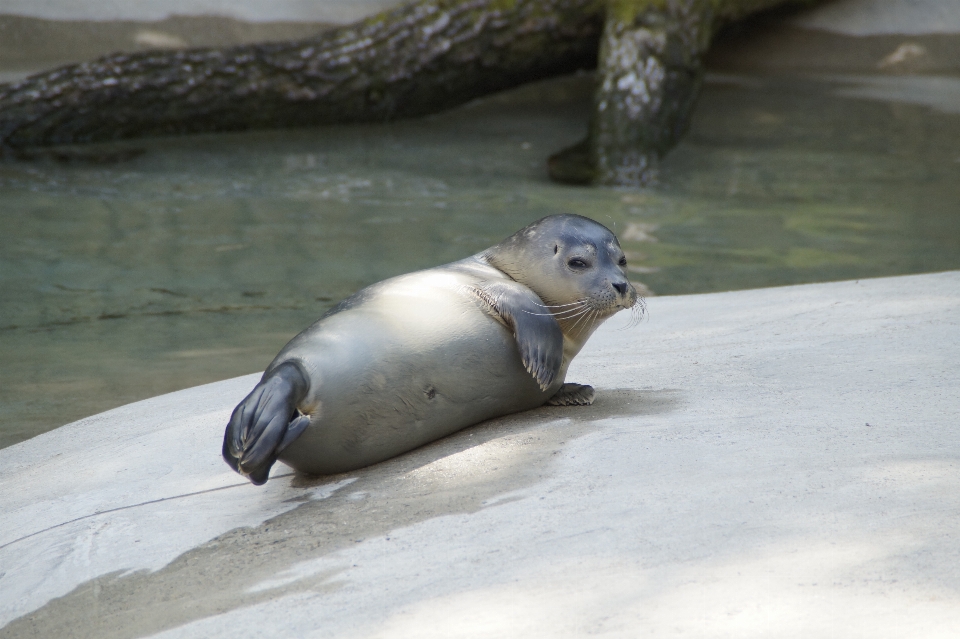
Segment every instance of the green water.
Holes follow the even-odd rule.
[[[546,178],[545,157],[585,135],[591,78],[573,77],[528,87],[431,118],[394,124],[155,140],[120,147],[144,152],[133,159],[100,163],[96,157],[66,163],[52,158],[0,163],[0,446],[9,445],[78,418],[160,393],[261,370],[285,342],[337,300],[370,283],[403,272],[451,261],[478,251],[544,214],[571,212],[590,216],[616,230],[628,255],[634,277],[657,296],[960,268],[960,101],[954,100],[958,78],[919,79],[932,99],[905,80],[876,88],[869,78],[717,76],[706,85],[689,138],[666,160],[660,185],[642,190],[573,188],[552,184]]]

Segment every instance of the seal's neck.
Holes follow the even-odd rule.
[[[490,266],[502,272],[510,279],[523,283],[522,272],[522,266],[517,260],[509,258],[509,253],[502,251],[500,245],[498,244],[474,256],[477,260]]]
[[[564,361],[569,362],[578,354],[590,337],[609,316],[591,316],[589,311],[583,316],[567,320],[557,319],[564,337]]]

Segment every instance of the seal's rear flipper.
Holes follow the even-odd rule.
[[[297,407],[306,395],[308,384],[305,376],[297,365],[287,362],[267,372],[256,387],[234,410],[225,432],[222,453],[227,464],[237,472],[247,477],[257,486],[266,482],[271,468],[280,453],[302,433],[310,423],[310,417],[298,414]]]

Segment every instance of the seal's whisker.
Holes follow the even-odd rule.
[[[575,325],[589,313],[589,309],[585,309],[580,313],[571,317],[563,318],[562,321],[569,327],[564,330],[572,330]]]
[[[553,312],[553,315],[559,319],[562,319],[578,313],[583,310],[592,307],[587,303],[582,303],[575,307],[558,311]]]
[[[599,314],[599,310],[593,309],[587,322],[586,322],[578,329],[577,334],[581,334],[585,328],[593,323],[596,318]]]
[[[572,306],[586,303],[588,299],[584,298],[570,303],[565,304],[555,305],[535,303],[539,306],[546,308],[560,308]]]
[[[639,325],[645,317],[647,311],[644,298],[638,296],[637,300],[631,308],[631,325],[634,326]]]
[[[569,327],[568,332],[573,333],[575,328],[586,315],[587,313],[585,312],[578,318],[576,322],[575,322]]]
[[[523,312],[529,315],[538,316],[552,316],[559,320],[571,317],[588,306],[585,302],[578,302],[576,306],[558,311],[541,313],[537,313],[523,309],[519,309]]]
[[[549,307],[547,308],[558,309],[560,310],[555,310],[555,312],[564,312],[572,308],[577,308],[582,307],[588,305],[588,300],[584,299],[585,300],[579,300],[573,303],[572,304],[554,307]]]
[[[558,321],[568,322],[577,318],[581,317],[589,312],[590,308],[585,308],[580,310],[578,313],[564,317],[558,318]]]
[[[637,300],[633,306],[632,309],[635,314],[637,318],[637,324],[645,318],[647,314],[647,310],[646,303],[644,298],[638,296]]]
[[[561,311],[553,314],[559,319],[565,319],[577,315],[579,312],[590,308],[590,306],[586,304],[574,308]]]
[[[633,305],[630,309],[630,317],[626,328],[632,328],[636,326],[638,322],[638,317],[636,308]]]
[[[597,312],[593,309],[588,309],[588,310],[580,315],[580,316],[570,329],[572,331],[586,318],[592,316]],[[578,334],[582,331],[582,327],[578,332]],[[588,320],[587,324],[591,323]],[[583,325],[586,326],[586,324]]]

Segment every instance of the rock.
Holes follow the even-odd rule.
[[[633,635],[638,628],[656,636],[949,637],[960,624],[956,514],[960,506],[960,395],[960,272],[649,299],[649,320],[627,331],[616,317],[602,327],[575,362],[569,378],[598,388],[594,407],[544,408],[479,425],[388,462],[349,474],[318,478],[295,476],[278,464],[272,481],[260,489],[236,477],[219,458],[220,438],[231,408],[250,388],[257,376],[228,380],[121,407],[0,450],[0,621],[2,637],[231,637],[254,628],[262,636],[404,637]]]

